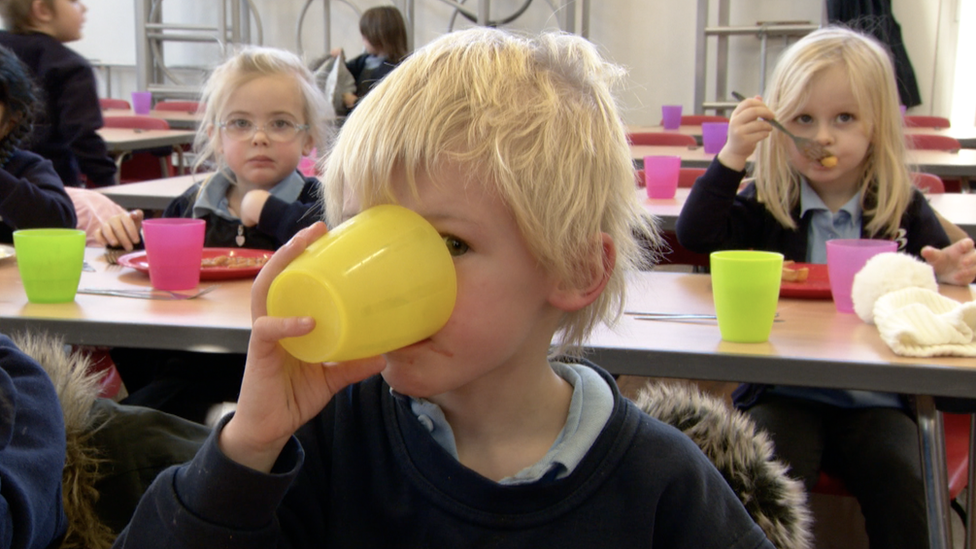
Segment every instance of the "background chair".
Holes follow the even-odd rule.
[[[193,113],[198,112],[201,103],[194,101],[168,101],[164,100],[157,103],[154,108],[155,110],[164,111],[183,111]]]
[[[697,146],[697,140],[692,136],[686,134],[651,132],[628,133],[628,141],[633,145],[656,146]]]
[[[950,122],[947,118],[935,116],[913,115],[905,115],[904,118],[905,126],[910,127],[941,128],[950,128]]]
[[[132,108],[129,102],[122,99],[106,98],[99,98],[99,101],[101,110],[114,109],[121,109],[128,110]]]
[[[119,182],[125,183],[176,176],[176,172],[170,158],[174,150],[178,153],[180,166],[183,162],[183,152],[181,148],[175,147],[162,147],[158,148],[134,151],[130,154],[122,154],[116,160]],[[164,120],[147,116],[116,116],[104,118],[104,126],[108,128],[122,128],[170,130],[169,124]]]
[[[728,117],[717,115],[682,115],[681,120],[681,125],[686,125],[699,126],[706,122],[730,122]]]
[[[688,188],[692,187],[696,180],[706,172],[706,169],[702,168],[680,168],[679,174],[678,185],[679,188]]]
[[[912,174],[916,187],[917,187],[924,192],[934,194],[941,194],[945,193],[945,186],[942,180],[939,176],[929,173],[917,172]]]
[[[906,144],[909,149],[920,149],[950,151],[958,151],[962,147],[957,139],[949,136],[933,134],[915,134],[913,135],[906,135]],[[962,192],[962,179],[947,179],[943,180],[945,191],[950,192]]]

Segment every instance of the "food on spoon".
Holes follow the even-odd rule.
[[[789,260],[783,262],[782,282],[804,282],[807,280],[809,273],[809,268],[805,267],[798,268],[794,268],[795,261]]]
[[[832,155],[828,155],[820,159],[820,162],[822,166],[827,168],[831,168],[837,165],[838,161],[837,157]]]
[[[263,256],[253,257],[219,255],[213,257],[203,258],[201,264],[203,268],[223,267],[226,268],[250,268],[263,266],[269,259]]]

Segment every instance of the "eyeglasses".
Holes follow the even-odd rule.
[[[306,124],[302,125],[283,119],[274,119],[263,125],[259,126],[247,119],[241,118],[235,118],[219,124],[218,126],[229,138],[239,141],[250,140],[260,129],[271,141],[280,142],[288,142],[294,140],[300,132],[308,130],[310,126]]]

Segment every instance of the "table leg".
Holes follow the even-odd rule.
[[[949,513],[948,487],[942,414],[935,409],[933,397],[918,395],[916,399],[922,472],[927,506],[927,518],[929,533],[929,544],[931,549],[951,549],[950,537],[951,529]]]
[[[974,524],[973,516],[976,511],[976,485],[976,456],[976,414],[971,414],[970,419],[971,423],[970,434],[969,457],[967,493],[966,520],[966,534],[965,549],[976,549],[976,528]]]

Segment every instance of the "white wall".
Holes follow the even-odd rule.
[[[589,36],[609,58],[629,69],[629,81],[621,94],[625,121],[635,124],[658,124],[661,104],[682,103],[687,113],[693,111],[696,5],[694,0],[593,0]],[[949,116],[952,106],[956,45],[962,4],[973,0],[893,0],[893,4],[921,89],[923,104],[913,112]],[[135,65],[135,31],[134,0],[89,0],[85,38],[70,45],[84,55],[108,64]],[[754,25],[757,21],[802,20],[819,24],[823,10],[822,3],[799,0],[731,0],[731,25]],[[305,0],[253,0],[263,24],[263,44],[297,51],[296,24]],[[759,41],[752,37],[732,37],[730,44],[729,88],[748,94],[759,93]],[[415,44],[421,45],[447,30],[453,9],[438,0],[415,0]],[[216,25],[214,3],[191,0],[166,0],[162,5],[166,22]],[[333,46],[342,46],[351,53],[361,50],[356,12],[345,3],[333,0]],[[220,60],[220,49],[214,45],[168,44],[165,50],[168,66],[211,66]],[[312,2],[302,27],[304,52],[309,58],[327,51],[322,39],[323,2]],[[555,29],[556,23],[549,0],[534,0],[526,13],[510,26],[531,30]],[[135,88],[134,70],[114,68],[111,95],[122,98]],[[505,16],[522,4],[523,0],[491,0],[492,17]],[[771,69],[784,43],[772,40],[767,63]],[[361,10],[384,2],[380,0],[355,0]],[[717,0],[711,0],[710,23],[716,23]],[[455,29],[470,25],[459,16]],[[477,0],[468,0],[471,11],[477,10]],[[715,69],[712,63],[707,73],[713,74]]]

